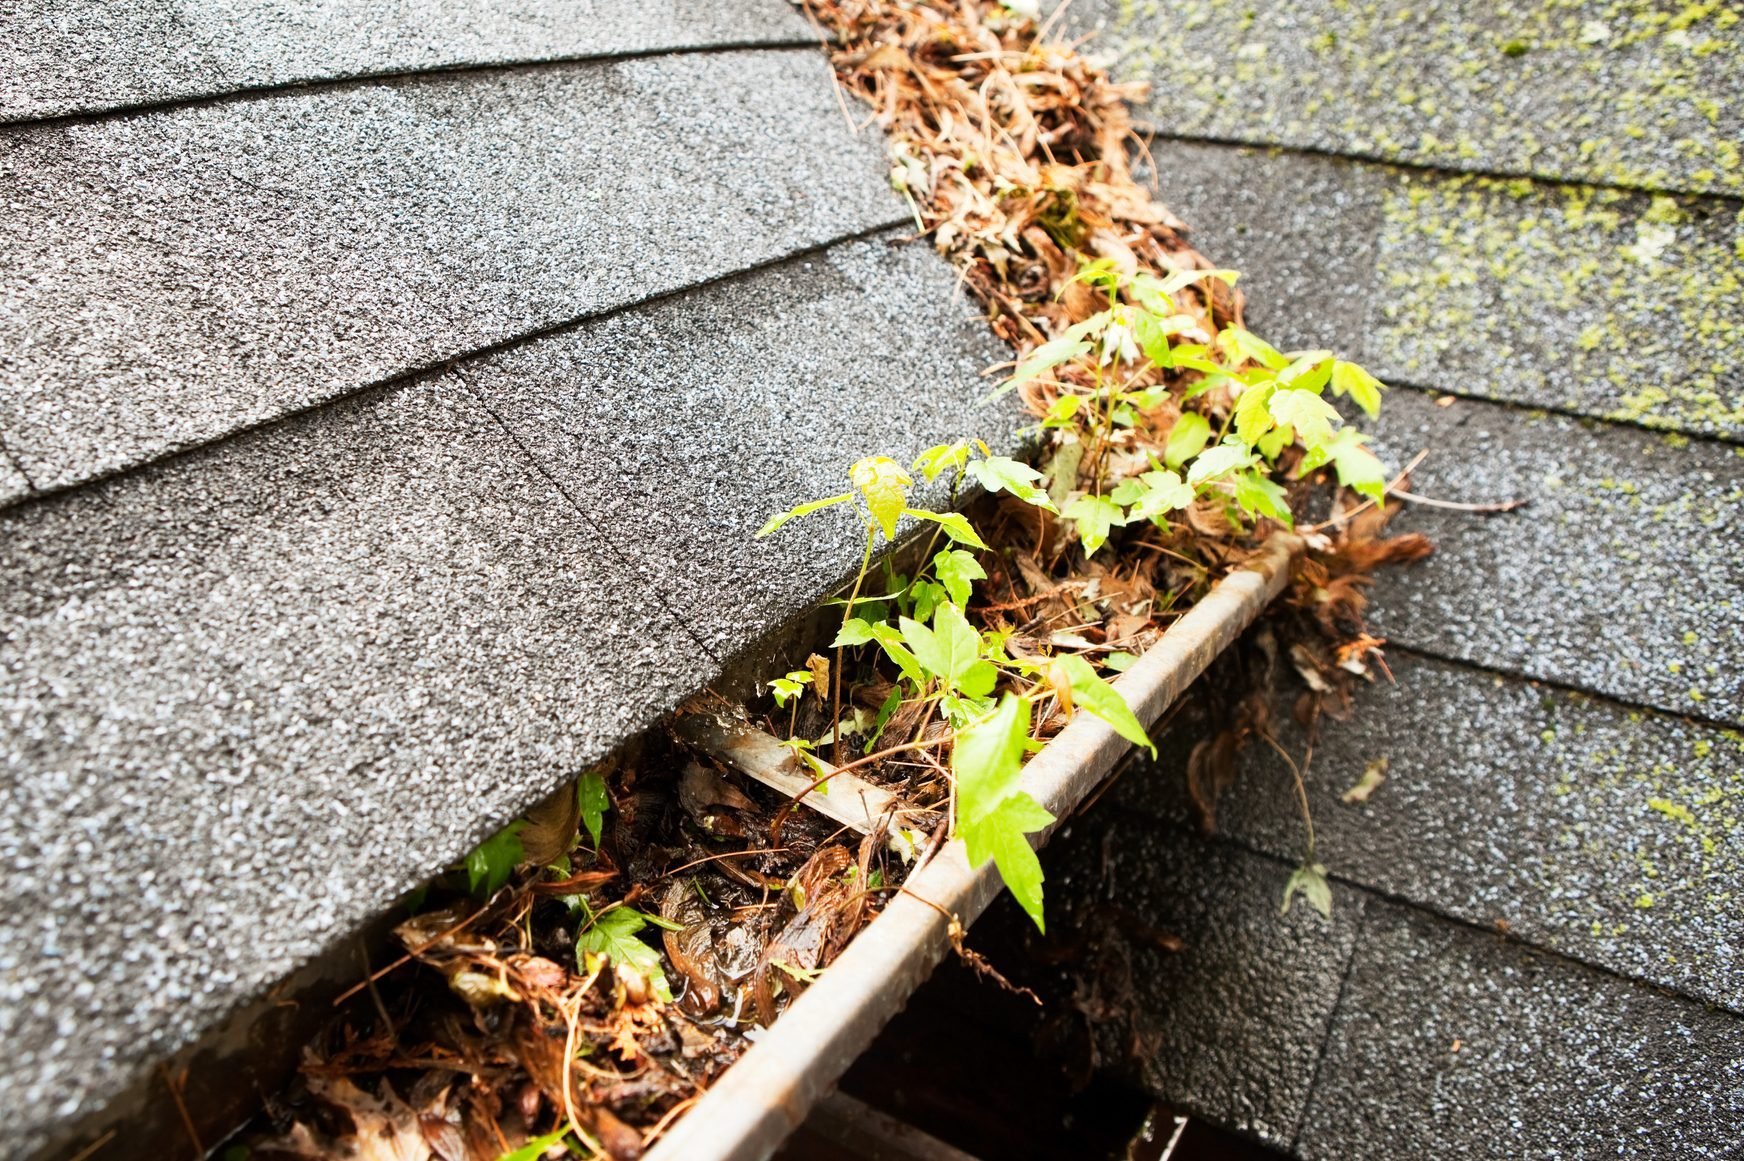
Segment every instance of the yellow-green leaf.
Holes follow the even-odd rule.
[[[850,479],[864,500],[869,511],[883,531],[887,540],[893,540],[897,523],[906,508],[907,494],[913,480],[898,463],[886,456],[870,456],[857,461],[850,470]]]

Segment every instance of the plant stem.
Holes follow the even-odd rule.
[[[840,766],[842,740],[840,730],[844,647],[838,645],[835,654],[833,674],[832,723],[831,736],[833,761]],[[868,571],[876,534],[876,524],[868,519],[866,527],[867,536],[861,565],[845,608],[843,619],[844,623],[852,618],[854,606]]]

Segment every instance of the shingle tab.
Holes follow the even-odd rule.
[[[1386,461],[1399,466],[1426,447],[1431,454],[1414,476],[1412,488],[1424,496],[1463,503],[1528,499],[1531,506],[1502,515],[1478,515],[1408,505],[1394,528],[1425,531],[1438,545],[1435,556],[1408,568],[1382,571],[1374,588],[1372,625],[1378,634],[1444,657],[1545,679],[1672,712],[1744,724],[1744,566],[1737,549],[1744,506],[1744,449],[1464,400],[1443,407],[1414,391],[1394,391],[1373,428]]]
[[[979,370],[1010,356],[972,306],[956,295],[953,271],[924,245],[895,245],[881,238],[834,247],[824,254],[598,322],[470,365],[463,373],[545,467],[593,516],[645,579],[692,619],[703,639],[723,654],[743,644],[747,626],[775,626],[801,611],[859,560],[864,528],[848,508],[822,513],[762,541],[752,537],[768,517],[792,504],[842,492],[848,466],[865,454],[888,454],[906,464],[924,447],[972,436],[1009,451],[1025,418],[1014,401],[987,406]],[[948,502],[941,482],[929,503]]]
[[[1371,902],[1297,1149],[1304,1158],[1350,1159],[1424,1157],[1576,1159],[1604,1156],[1703,1158],[1735,1157],[1744,1139],[1744,1058],[1737,1018],[1521,947],[1511,942],[1375,900]]]
[[[1154,1096],[1279,1147],[1287,1147],[1307,1106],[1315,1069],[1360,924],[1364,895],[1335,885],[1332,918],[1326,921],[1299,900],[1288,916],[1278,914],[1289,866],[1136,812],[1105,810],[1088,815],[1047,857],[1049,932],[1093,949],[1086,975],[1098,981],[1095,994],[1084,997],[1091,1011],[1105,1018],[1097,1036],[1105,1060],[1114,1065],[1127,1059],[1135,1042],[1147,1046],[1136,1079]],[[1179,938],[1181,950],[1170,952],[1147,942],[1146,930]]]
[[[353,931],[363,919],[708,676],[690,638],[651,594],[612,576],[601,538],[460,388],[423,386],[323,411],[146,472],[0,515],[0,765],[10,789],[0,831],[7,924],[0,928],[0,1021],[9,1051],[0,1079],[0,1139],[12,1157],[29,1153],[54,1126],[95,1108],[148,1062],[189,1040],[226,1011]]]
[[[7,35],[0,42],[0,123],[83,113],[302,82],[504,63],[610,56],[736,44],[802,43],[816,38],[796,11],[781,0],[749,0],[727,7],[670,0],[447,0],[401,0],[385,5],[349,0],[195,0],[174,4],[145,4],[114,0],[69,4],[54,0],[24,0],[8,9]]]
[[[1398,680],[1362,691],[1348,722],[1322,721],[1307,778],[1320,856],[1334,875],[1481,926],[1505,921],[1513,934],[1539,946],[1744,1012],[1744,760],[1744,736],[1590,697],[1394,652],[1388,661]],[[1271,750],[1256,743],[1246,753],[1239,778],[1216,805],[1220,832],[1284,859],[1298,855],[1304,834],[1292,774]],[[1147,771],[1123,780],[1113,793],[1124,806],[1167,817],[1189,817],[1180,774]],[[1386,780],[1363,805],[1340,802],[1371,762],[1386,760]],[[1278,713],[1277,739],[1300,760],[1307,741],[1286,713]]]
[[[1410,7],[1367,0],[1320,0],[1258,7],[1241,0],[1189,0],[1168,4],[1091,0],[1070,6],[1067,23],[1083,33],[1108,25],[1097,45],[1124,58],[1121,71],[1153,82],[1145,119],[1164,133],[1268,145],[1287,145],[1450,168],[1665,190],[1737,194],[1744,191],[1744,27],[1733,5],[1530,3],[1506,7],[1479,0]]]
[[[1194,242],[1217,261],[1244,271],[1252,324],[1288,347],[1335,347],[1391,381],[1744,441],[1744,216],[1736,203],[1715,199],[1659,197],[1586,187],[1420,173],[1341,159],[1222,146],[1157,141],[1152,146],[1165,202],[1195,225]]]
[[[21,131],[0,137],[0,168],[11,205],[0,219],[0,245],[13,259],[0,274],[0,435],[40,489],[68,485],[310,405],[384,378],[899,220],[902,210],[885,183],[879,141],[847,131],[820,55],[807,50],[719,53],[382,83]]]

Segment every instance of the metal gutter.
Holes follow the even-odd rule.
[[[646,1155],[646,1161],[762,1161],[794,1131],[950,949],[953,926],[970,926],[1004,887],[993,864],[971,869],[960,842],[952,841],[913,876],[889,905]],[[1274,534],[1257,557],[1219,583],[1113,684],[1148,728],[1287,585],[1291,560],[1304,547],[1298,536]],[[1021,786],[1060,821],[1031,839],[1041,846],[1108,773],[1131,746],[1100,719],[1081,712],[1025,766]]]

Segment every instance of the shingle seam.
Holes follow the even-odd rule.
[[[795,248],[777,256],[658,293],[637,298],[404,369],[386,377],[365,382],[279,414],[249,422],[210,438],[168,447],[139,459],[61,484],[33,488],[31,493],[0,501],[0,514],[144,471],[298,419],[343,402],[375,393],[396,390],[475,362],[501,354],[608,319],[825,252],[840,245],[874,238],[913,220],[899,215],[878,223]]]
[[[455,368],[451,373],[463,385],[479,406],[516,446],[525,461],[559,493],[583,523],[596,534],[631,576],[637,572],[639,565],[593,517],[574,495],[525,441],[518,430],[492,406],[486,394],[473,384],[463,369]],[[664,593],[653,590],[652,595],[659,606],[682,630],[713,663],[718,672],[724,665],[723,660],[709,645],[691,623],[668,603]]]
[[[1369,926],[1368,892],[1359,889],[1358,900],[1359,909],[1350,948],[1346,955],[1333,1005],[1327,1015],[1316,1051],[1315,1060],[1304,1097],[1289,1139],[1288,1151],[1291,1156],[1300,1156],[1299,1143],[1320,1082],[1333,1032],[1346,1001],[1357,955]]]
[[[1650,703],[1632,700],[1609,691],[1494,664],[1482,664],[1469,659],[1408,643],[1401,643],[1395,638],[1388,641],[1388,646],[1409,655],[1466,670],[1541,685],[1555,690],[1589,697],[1625,711],[1634,710],[1685,721],[1696,726],[1722,732],[1738,731],[1744,725],[1744,720],[1737,721],[1674,710]]]
[[[1629,194],[1661,195],[1704,200],[1737,208],[1744,207],[1744,195],[1721,193],[1677,187],[1661,187],[1606,181],[1570,175],[1557,175],[1526,170],[1493,169],[1480,167],[1464,168],[1434,165],[1359,151],[1345,151],[1323,147],[1217,135],[1171,133],[1148,121],[1139,120],[1133,128],[1148,142],[1153,140],[1231,148],[1255,149],[1276,153],[1329,159],[1403,172],[1454,178],[1478,178],[1498,180],[1527,180],[1543,186],[1585,188],[1616,191]]]
[[[605,64],[667,56],[682,56],[751,51],[814,51],[820,43],[812,38],[788,37],[776,40],[749,40],[619,51],[436,66],[427,68],[361,72],[239,87],[235,89],[179,96],[159,101],[132,102],[74,110],[41,117],[10,119],[0,116],[0,139],[9,133],[124,120],[193,108],[203,108],[301,94],[328,92],[371,84],[392,83],[453,76],[501,74]]]
[[[1510,931],[1505,932],[1490,924],[1475,921],[1424,903],[1417,899],[1348,877],[1333,866],[1326,871],[1328,878],[1360,894],[1364,902],[1364,910],[1358,933],[1360,937],[1370,901],[1377,900],[1480,934],[1490,936],[1582,970],[1590,971],[1645,991],[1737,1017],[1744,1025],[1744,996],[1735,1002],[1726,1002],[1698,995],[1621,971],[1613,967],[1534,942]],[[1297,862],[1223,832],[1215,832],[1210,837],[1211,841],[1264,860],[1282,869],[1295,869]],[[1159,826],[1168,825],[1165,821],[1142,811]]]
[[[24,482],[27,489],[27,496],[14,498],[13,504],[37,493],[37,486],[24,465],[17,456],[12,453],[6,441],[4,432],[0,430],[0,459],[4,459],[17,473]],[[5,503],[0,503],[0,510],[4,510]]]
[[[1646,423],[1639,419],[1622,418],[1565,407],[1506,399],[1436,386],[1428,386],[1408,380],[1395,380],[1387,385],[1434,397],[1449,396],[1464,401],[1483,403],[1526,415],[1553,415],[1585,423],[1595,423],[1617,428],[1663,436],[1674,436],[1691,441],[1728,447],[1744,447],[1744,431],[1733,433],[1694,430],[1682,427]]]

